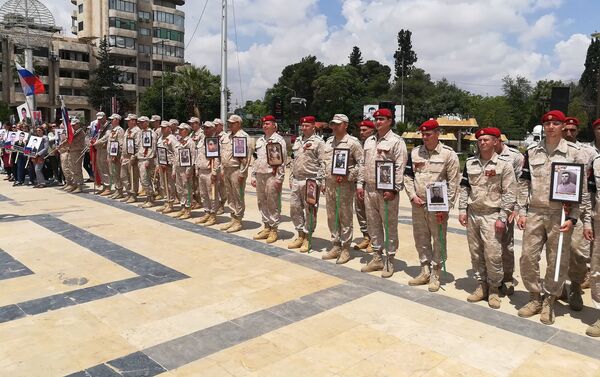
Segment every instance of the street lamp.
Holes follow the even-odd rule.
[[[164,50],[165,44],[163,39],[159,42],[153,43],[153,47],[155,45],[161,45],[161,119],[164,120]]]

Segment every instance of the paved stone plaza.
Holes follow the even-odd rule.
[[[443,275],[441,292],[431,295],[425,287],[409,287],[406,282],[420,271],[413,241],[408,199],[401,193],[400,241],[395,274],[390,280],[381,279],[378,273],[362,274],[359,267],[371,257],[354,250],[354,259],[343,267],[319,257],[329,245],[323,202],[319,214],[319,225],[313,243],[317,250],[306,255],[284,249],[295,233],[288,216],[284,216],[280,240],[271,246],[251,239],[261,225],[253,189],[248,185],[246,197],[247,208],[243,231],[232,235],[185,221],[87,193],[75,196],[56,189],[14,188],[4,180],[0,184],[0,376],[244,376],[578,376],[600,376],[600,342],[583,334],[600,313],[592,305],[587,290],[583,312],[571,312],[563,301],[557,304],[555,326],[544,326],[537,317],[522,320],[515,313],[529,298],[520,284],[512,297],[503,297],[501,310],[488,309],[487,303],[468,304],[465,297],[475,288],[464,229],[458,224],[456,213],[451,217],[448,239],[448,273]],[[289,215],[288,194],[285,190],[282,201],[283,213]],[[520,256],[521,232],[517,232],[516,251]],[[218,216],[223,223],[229,216]]]

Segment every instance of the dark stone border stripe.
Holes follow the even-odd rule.
[[[0,223],[27,220],[31,221],[115,263],[139,276],[89,287],[0,307],[0,323],[11,321],[30,315],[35,315],[112,296],[118,294],[189,278],[189,276],[161,264],[141,255],[50,215],[35,215],[33,216],[17,216],[0,218]]]
[[[146,349],[93,367],[70,375],[68,377],[141,376],[152,376],[172,370],[215,353],[281,328],[352,301],[375,291],[348,282],[340,285],[322,290],[299,298],[225,322],[192,333]]]
[[[0,248],[0,280],[5,280],[23,276],[32,275],[33,273],[32,271],[5,251]]]

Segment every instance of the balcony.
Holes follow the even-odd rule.
[[[59,67],[62,69],[68,69],[85,70],[89,70],[90,66],[89,62],[78,61],[72,60],[61,59],[60,61],[59,59]]]
[[[59,86],[62,87],[83,88],[84,88],[87,83],[90,80],[82,79],[70,78],[60,77],[59,80]]]

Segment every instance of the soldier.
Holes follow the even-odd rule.
[[[505,231],[508,216],[512,214],[516,200],[516,179],[513,168],[509,161],[498,155],[495,150],[501,134],[497,128],[483,128],[476,132],[477,141],[479,152],[476,156],[467,159],[462,177],[459,201],[459,222],[466,227],[472,266],[478,283],[477,289],[466,300],[470,302],[477,302],[487,298],[489,307],[496,309],[500,308],[499,288],[503,278],[502,248],[500,242]]]
[[[95,135],[90,142],[90,150],[93,146],[95,153],[95,164],[96,170],[94,174],[99,176],[102,184],[103,190],[98,194],[102,196],[108,196],[111,194],[110,181],[110,174],[108,164],[108,153],[107,144],[110,127],[110,123],[107,122],[107,118],[104,112],[98,112],[96,123],[92,123],[92,128],[95,127]]]
[[[507,220],[506,227],[506,231],[502,233],[501,244],[502,249],[503,277],[502,284],[500,288],[503,293],[509,296],[514,293],[514,286],[513,277],[515,261],[514,258],[514,227],[515,219],[518,214],[518,208],[516,205],[515,208]],[[515,173],[515,178],[520,177],[523,160],[523,156],[519,150],[510,147],[506,145],[499,139],[495,149],[496,153],[500,156],[509,161]]]
[[[162,133],[161,126],[161,116],[157,115],[152,115],[149,123],[149,128],[155,132],[157,140],[161,137]],[[160,178],[159,166],[156,164],[155,172],[154,172],[152,180],[156,192],[155,199],[159,200],[163,198],[161,194],[162,190],[161,191],[162,186]]]
[[[596,157],[593,162],[592,167],[592,173],[590,177],[590,186],[595,193],[593,217],[593,227],[595,236],[597,236],[600,229],[600,206],[597,205],[600,201],[600,157]],[[591,254],[591,267],[590,280],[591,296],[594,302],[600,302],[600,243],[596,239],[593,243],[593,250]],[[597,321],[586,329],[586,335],[594,337],[600,337],[600,317]],[[592,127],[596,140],[596,146],[598,146],[599,135],[600,131],[600,118],[594,121]]]
[[[354,202],[356,215],[360,230],[363,235],[363,240],[354,246],[354,249],[359,250],[365,250],[369,253],[373,253],[370,236],[369,237],[367,226],[367,220],[364,200],[359,199],[357,194],[355,195]],[[360,140],[363,147],[366,139],[374,134],[375,130],[375,124],[370,120],[362,120],[359,126],[360,134]]]
[[[292,154],[293,158],[292,167],[289,179],[289,185],[291,190],[290,197],[290,216],[299,236],[287,245],[288,249],[295,249],[299,248],[300,252],[309,252],[309,235],[313,232],[316,227],[317,221],[317,206],[310,208],[306,203],[306,183],[307,179],[314,179],[321,188],[325,174],[324,142],[320,137],[315,134],[315,116],[304,116],[300,121],[302,135],[297,138],[292,148]],[[309,223],[312,218],[312,224]]]
[[[156,135],[153,131],[148,128],[149,118],[145,116],[143,116],[138,119],[138,126],[140,127],[140,131],[137,135],[136,145],[137,147],[136,158],[138,165],[140,176],[140,181],[143,189],[146,195],[146,201],[139,207],[144,208],[149,208],[155,206],[155,192],[152,182],[152,178],[155,171]]]
[[[124,133],[122,145],[124,145],[121,158],[121,179],[123,187],[128,193],[124,201],[127,203],[136,203],[139,187],[139,168],[136,160],[137,144],[136,142],[141,131],[137,124],[137,115],[133,114],[129,114],[125,119],[128,129]]]
[[[207,158],[206,154],[205,137],[215,137],[216,128],[214,122],[206,121],[203,125],[203,132],[198,133],[199,137],[196,143],[196,157],[195,161],[196,175],[198,182],[198,190],[200,194],[200,199],[205,211],[204,215],[195,222],[198,224],[203,224],[206,226],[211,226],[217,223],[216,213],[218,209],[219,203],[218,189],[216,188],[217,180],[218,158]]]
[[[85,133],[80,131],[81,124],[78,119],[73,119],[72,124],[74,132],[73,140],[68,146],[68,152],[66,158],[66,163],[63,167],[65,174],[70,182],[73,189],[68,191],[75,193],[81,193],[83,182],[84,184],[82,169],[82,161],[85,143]]]
[[[278,127],[273,115],[267,115],[261,119],[264,135],[258,139],[255,145],[256,160],[253,165],[251,176],[251,185],[256,188],[258,206],[264,227],[258,234],[253,237],[256,240],[266,239],[266,243],[272,243],[278,240],[278,234],[277,230],[280,222],[280,209],[279,205],[282,186],[285,175],[285,168],[287,148],[285,141],[277,132]],[[283,156],[281,156],[281,166],[270,165],[267,150],[268,146],[275,143],[280,145]]]
[[[353,236],[353,225],[352,206],[346,203],[351,203],[356,191],[356,182],[362,181],[363,150],[359,140],[347,133],[349,118],[343,114],[336,114],[329,123],[334,135],[326,141],[324,151],[324,158],[326,166],[325,175],[325,184],[321,191],[326,194],[326,205],[329,229],[331,233],[332,248],[324,254],[321,259],[326,260],[336,259],[336,264],[343,264],[351,260],[350,246]],[[341,153],[335,154],[335,149],[344,149],[347,156],[345,164],[347,175],[334,175],[332,171],[332,165],[339,168]]]
[[[554,302],[561,293],[568,273],[572,232],[580,213],[580,204],[564,205],[567,213],[566,221],[560,225],[563,203],[549,200],[552,162],[561,162],[583,164],[587,163],[586,157],[578,146],[561,138],[565,117],[561,111],[553,110],[542,116],[545,137],[540,143],[530,147],[525,153],[523,167],[519,183],[520,188],[518,197],[519,207],[519,219],[516,225],[524,231],[520,270],[525,288],[530,292],[530,301],[517,312],[520,317],[529,317],[541,313],[540,322],[549,325],[554,323]],[[559,232],[565,233],[558,282],[554,281]],[[546,258],[547,266],[543,286],[540,277],[539,261],[544,244],[546,248]],[[583,184],[583,201],[581,206],[590,205],[586,185]],[[542,287],[546,293],[542,303]]]
[[[159,172],[159,179],[162,183],[161,186],[165,200],[164,206],[160,208],[156,211],[165,214],[175,212],[173,207],[176,197],[176,189],[173,177],[173,167],[175,163],[175,156],[172,149],[169,148],[169,144],[173,145],[177,144],[177,137],[171,133],[170,124],[166,121],[162,121],[160,127],[161,133],[160,137],[157,141],[157,160],[158,162],[158,148],[163,148],[166,153],[167,161],[167,165],[159,164],[157,163],[157,168]]]
[[[439,279],[442,262],[442,246],[438,227],[442,225],[442,235],[445,240],[447,233],[448,212],[429,212],[427,206],[427,196],[426,191],[431,184],[437,182],[447,182],[448,203],[449,209],[453,208],[457,193],[460,176],[460,169],[458,157],[453,149],[439,142],[439,123],[434,119],[427,120],[419,127],[422,137],[423,145],[413,148],[409,156],[405,174],[405,186],[407,195],[411,201],[413,234],[421,266],[421,273],[415,278],[408,281],[411,286],[429,284],[428,291],[435,292],[439,290],[440,283]]]
[[[392,111],[384,108],[376,111],[374,114],[377,133],[366,140],[364,147],[364,178],[358,184],[358,198],[364,198],[367,211],[367,225],[369,234],[371,238],[374,251],[373,257],[369,263],[361,268],[362,272],[382,271],[381,277],[390,278],[394,272],[393,262],[398,246],[398,226],[399,192],[404,188],[403,175],[407,161],[407,150],[404,140],[391,130],[394,123]],[[388,161],[394,163],[394,173],[393,190],[378,190],[376,186],[376,161]],[[384,264],[383,255],[384,250],[387,254]]]
[[[181,207],[180,211],[174,217],[184,220],[191,218],[191,211],[193,184],[192,180],[193,178],[192,154],[196,147],[190,135],[192,130],[190,126],[186,123],[181,123],[178,127],[180,139],[173,143],[168,139],[165,143],[169,149],[174,155],[174,170],[173,174],[176,180],[175,184]]]
[[[224,213],[224,207],[227,200],[227,193],[224,181],[221,175],[217,173],[217,193],[219,197],[219,207],[216,214],[220,215]],[[223,121],[218,118],[214,118],[213,122],[215,126],[214,136],[220,138],[224,135],[223,126]]]
[[[108,164],[110,179],[115,185],[115,193],[109,197],[115,199],[120,199],[124,197],[122,183],[120,178],[121,172],[121,164],[120,160],[124,149],[123,139],[124,131],[120,125],[121,117],[119,114],[112,114],[109,118],[111,122],[111,129],[108,133],[107,149],[110,150],[111,143],[117,142],[118,144],[117,156],[108,156]]]
[[[245,209],[244,193],[250,160],[254,150],[252,143],[248,134],[242,130],[242,118],[237,115],[231,115],[227,121],[230,131],[224,134],[220,139],[220,160],[221,172],[227,192],[228,199],[233,211],[231,217],[231,221],[219,228],[230,233],[236,232],[242,229],[242,219],[244,215]],[[246,158],[233,158],[233,137],[246,137],[248,142]]]
[[[188,120],[188,124],[192,127],[192,132],[190,136],[195,146],[194,153],[195,153],[197,145],[200,139],[203,138],[203,130],[201,124],[200,119],[196,117],[192,117]],[[192,179],[193,181],[193,195],[192,210],[202,208],[202,201],[198,185],[199,180],[196,175],[196,169],[194,169],[192,173],[193,175]],[[195,154],[193,157],[195,158]]]

